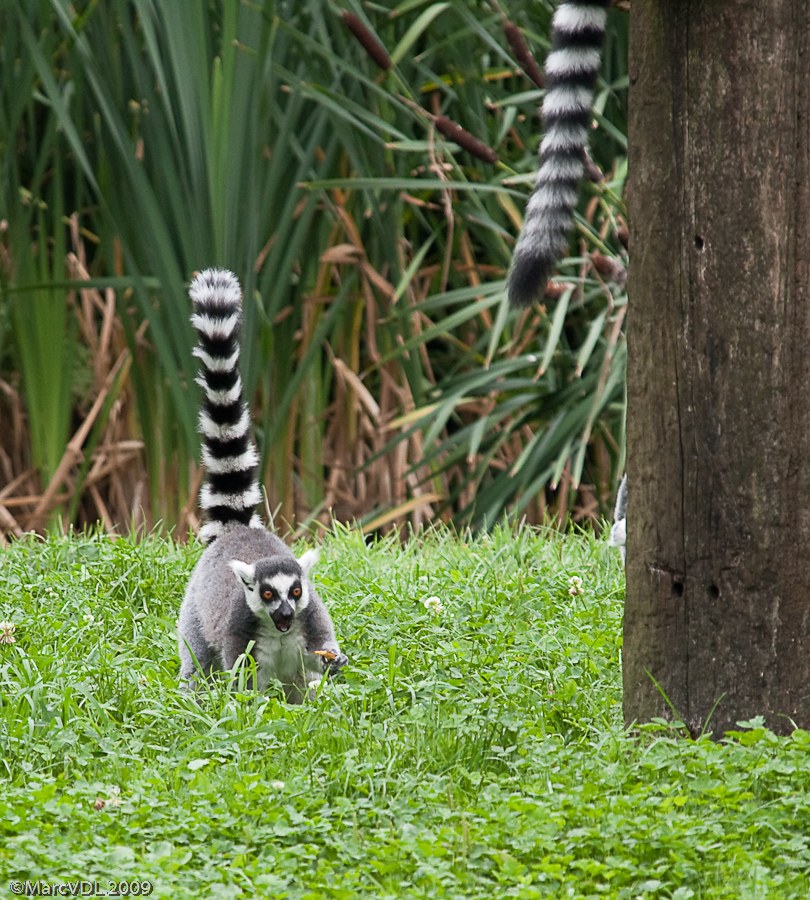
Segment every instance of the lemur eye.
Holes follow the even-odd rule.
[[[302,590],[300,586],[295,586],[291,592],[292,596],[296,599],[300,598],[302,594]]]
[[[268,601],[272,600],[274,596],[274,591],[271,589],[265,589],[261,595],[263,600]]]

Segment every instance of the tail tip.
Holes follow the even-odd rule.
[[[231,270],[220,268],[207,268],[195,273],[189,286],[189,295],[195,305],[202,304],[226,307],[241,306],[242,298],[241,288],[238,279]]]
[[[515,256],[507,278],[507,294],[511,306],[519,308],[526,308],[543,298],[552,269],[545,261],[521,259],[519,256]]]

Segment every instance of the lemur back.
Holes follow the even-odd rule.
[[[281,681],[288,702],[302,702],[310,685],[326,671],[335,671],[347,662],[338,645],[329,614],[308,576],[317,559],[317,551],[307,551],[298,560],[285,544],[262,525],[254,509],[259,500],[258,455],[250,434],[250,416],[244,400],[239,368],[242,297],[236,277],[228,271],[209,269],[196,276],[189,289],[194,308],[191,319],[199,339],[194,353],[202,362],[198,382],[204,390],[199,422],[203,440],[202,457],[206,472],[199,503],[208,518],[199,535],[207,545],[189,580],[178,622],[181,682],[191,688],[201,674],[230,670],[242,654],[250,653],[256,664],[258,690],[275,680]]]

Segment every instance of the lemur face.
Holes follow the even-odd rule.
[[[272,619],[278,631],[284,633],[288,631],[297,612],[307,604],[308,598],[300,576],[279,573],[275,577],[261,579],[257,586],[258,595],[264,607]]]
[[[262,559],[251,565],[238,560],[231,560],[230,566],[243,584],[246,601],[253,612],[261,618],[269,615],[278,631],[283,634],[289,631],[296,616],[308,605],[310,598],[306,573],[314,562],[312,554],[305,554],[300,561],[287,557],[270,557]],[[309,563],[306,569],[302,563]]]

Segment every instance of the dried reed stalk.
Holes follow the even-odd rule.
[[[49,513],[58,503],[56,496],[57,491],[66,481],[72,468],[83,459],[82,448],[103,405],[119,374],[125,375],[131,363],[131,355],[127,349],[121,353],[113,367],[108,374],[89,412],[69,442],[61,459],[46,489],[40,498],[31,516],[32,527],[41,527],[45,522]]]

